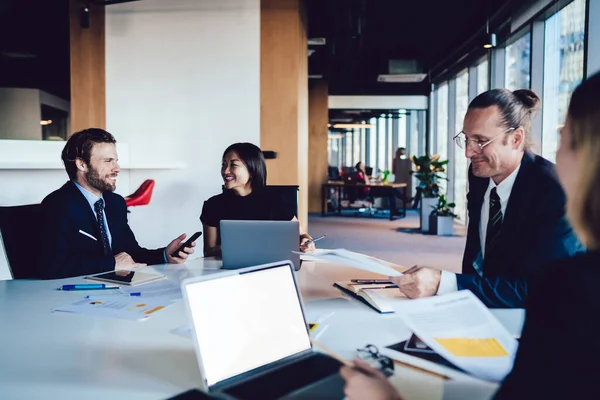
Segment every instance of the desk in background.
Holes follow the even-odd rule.
[[[52,308],[72,302],[85,296],[87,292],[62,292],[55,289],[62,284],[84,282],[83,277],[48,281],[34,280],[17,280],[0,282],[0,318],[2,325],[0,332],[0,399],[58,398],[63,399],[122,399],[129,400],[164,399],[199,386],[200,377],[192,340],[169,333],[172,329],[188,324],[184,304],[180,301],[157,313],[146,321],[133,321],[72,314],[51,313]],[[373,274],[336,264],[304,262],[296,276],[303,296],[306,317],[309,322],[318,322],[319,326],[313,333],[319,341],[346,358],[355,358],[357,348],[369,343],[382,346],[406,339],[410,334],[403,322],[392,314],[379,314],[361,303],[346,297],[332,286],[333,282],[353,278],[374,278]],[[182,265],[165,264],[146,268],[165,274],[167,278],[177,282],[192,276],[219,273],[221,261],[199,258]],[[511,312],[503,317],[509,324],[520,327],[523,316],[522,310],[501,310]],[[427,384],[415,383],[413,390],[423,394],[420,398],[430,398]],[[396,367],[407,377],[416,373],[412,368]]]
[[[397,211],[392,209],[392,204],[395,204],[392,200],[395,195],[395,189],[402,189],[404,192],[402,201],[403,205],[401,217],[406,216],[406,183],[373,184],[355,183],[345,183],[342,181],[329,181],[326,183],[322,184],[321,197],[321,214],[323,217],[331,214],[327,212],[327,202],[330,189],[334,189],[337,202],[337,215],[341,215],[342,208],[341,203],[343,196],[344,189],[353,189],[358,190],[366,188],[375,189],[383,196],[376,196],[379,197],[388,197],[388,206],[390,214],[390,220],[394,220],[394,213]]]

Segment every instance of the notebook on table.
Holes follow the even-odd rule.
[[[248,399],[311,398],[342,399],[344,383],[338,373],[341,363],[333,358],[313,350],[300,296],[294,275],[292,261],[282,261],[260,266],[222,272],[188,279],[182,282],[182,290],[193,333],[193,340],[200,372],[201,391],[220,398]]]
[[[395,305],[408,299],[395,285],[387,283],[381,284],[362,284],[348,281],[336,282],[333,286],[345,293],[369,306],[377,311],[381,313],[393,313]]]

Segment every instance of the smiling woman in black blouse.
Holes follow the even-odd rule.
[[[250,143],[237,143],[228,147],[223,154],[221,173],[224,183],[223,193],[212,197],[204,203],[200,219],[203,224],[204,236],[204,256],[221,256],[220,225],[220,220],[274,220],[287,221],[298,220],[289,210],[290,208],[283,198],[275,198],[266,195],[265,190],[267,173],[263,154],[260,148]],[[312,237],[303,231],[301,226],[299,242],[301,251],[305,252],[314,250],[314,244],[304,245]]]

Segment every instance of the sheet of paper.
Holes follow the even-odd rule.
[[[167,307],[171,303],[159,299],[145,300],[139,297],[121,296],[91,296],[67,305],[57,307],[52,310],[55,312],[65,312],[115,318],[119,318],[133,320],[139,320],[147,318],[154,313]]]
[[[140,298],[147,299],[159,299],[162,301],[176,301],[182,299],[182,294],[180,285],[176,282],[165,279],[148,283],[140,286],[122,287],[119,291],[124,294],[136,293],[140,293]]]
[[[411,301],[410,307],[396,307],[396,312],[402,317],[408,328],[437,353],[452,363],[478,378],[490,381],[500,381],[510,372],[518,346],[517,341],[472,292],[465,290],[445,295]]]
[[[169,332],[175,335],[189,339],[192,339],[193,336],[192,327],[191,325],[184,325],[173,329]]]
[[[330,250],[320,249],[320,250],[310,254],[299,253],[304,255],[303,259],[310,260],[321,260],[344,265],[363,270],[379,274],[385,276],[401,276],[402,273],[379,261],[366,255],[349,251],[344,249],[334,249]]]

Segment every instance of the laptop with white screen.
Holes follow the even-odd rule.
[[[182,290],[194,334],[193,338],[201,377],[201,389],[220,398],[247,399],[311,398],[343,398],[343,382],[338,374],[340,363],[329,356],[313,351],[305,318],[302,303],[290,260],[280,262],[219,273],[187,279],[182,282]]]
[[[292,252],[299,250],[299,221],[257,221],[221,220],[220,227],[223,269],[235,269],[275,262],[281,260],[291,260],[298,271],[300,267],[300,256]]]

